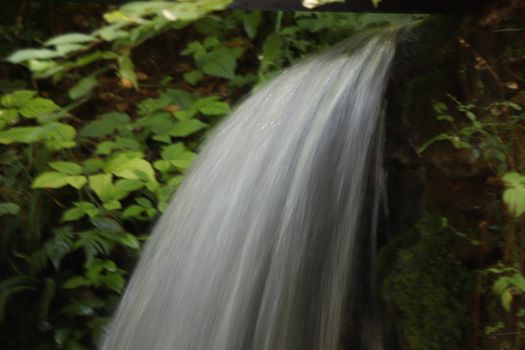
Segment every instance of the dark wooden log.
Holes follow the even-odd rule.
[[[372,12],[395,13],[468,13],[486,5],[491,0],[382,0],[375,8],[371,0],[347,0],[343,3],[334,3],[314,8],[315,11],[352,12]],[[235,0],[231,7],[235,8],[252,10],[287,11],[312,11],[302,5],[302,0]]]

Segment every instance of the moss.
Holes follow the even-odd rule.
[[[465,297],[473,288],[473,280],[471,272],[459,262],[451,248],[457,239],[451,231],[441,223],[440,218],[427,215],[417,223],[414,229],[402,235],[385,248],[385,255],[398,251],[394,264],[382,286],[383,297],[394,321],[397,331],[401,348],[412,350],[446,350],[460,349],[468,330],[469,324],[468,304]],[[400,251],[394,248],[402,245]],[[407,240],[412,240],[412,244],[408,245]]]

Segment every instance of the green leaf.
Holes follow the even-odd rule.
[[[228,104],[224,102],[218,101],[210,101],[205,103],[198,107],[198,109],[202,114],[207,115],[224,115],[229,113],[230,112],[230,108]]]
[[[14,127],[4,131],[0,131],[0,144],[23,143],[27,143],[25,144],[32,143],[38,141],[40,134],[41,127]]]
[[[242,15],[242,20],[244,29],[249,38],[251,39],[255,38],[256,35],[262,19],[262,16],[260,11],[249,11],[251,12],[247,12]]]
[[[124,210],[123,214],[123,218],[128,218],[139,217],[141,213],[145,211],[145,210],[142,206],[138,205],[131,205]]]
[[[111,174],[98,174],[96,175],[92,175],[88,177],[89,181],[89,186],[98,196],[102,201],[104,201],[109,198],[110,198],[113,191],[112,176]]]
[[[136,202],[140,205],[145,208],[152,208],[153,206],[150,200],[144,197],[138,197],[140,198],[136,198]]]
[[[77,207],[87,214],[88,216],[93,217],[97,215],[98,215],[100,210],[92,203],[83,201],[79,202],[75,202],[74,204],[76,208]]]
[[[2,129],[7,126],[9,125],[16,124],[19,120],[19,114],[17,110],[15,109],[0,109],[0,129]]]
[[[66,212],[64,212],[62,219],[63,222],[71,221],[75,221],[85,216],[85,211],[80,208],[75,207],[75,208],[68,209]]]
[[[79,190],[80,189],[87,183],[87,178],[84,176],[67,176],[66,179],[67,183],[71,186]]]
[[[525,280],[524,276],[518,273],[517,273],[509,277],[509,283],[510,283],[515,287],[522,293],[525,293]]]
[[[182,142],[177,142],[177,143],[167,146],[163,147],[161,153],[161,157],[166,160],[170,160],[174,159],[183,153],[187,151],[187,149]]]
[[[501,295],[501,301],[502,305],[506,311],[510,311],[511,307],[512,299],[513,301],[513,296],[510,289],[506,289]]]
[[[117,200],[111,200],[113,201],[105,202],[103,205],[104,208],[111,211],[112,210],[117,210],[122,208],[122,207],[121,203]]]
[[[150,163],[144,159],[136,158],[129,158],[126,154],[121,154],[108,161],[105,167],[105,171],[126,179],[137,180],[141,179],[156,182],[154,170]]]
[[[94,33],[98,35],[104,40],[107,41],[113,41],[117,39],[127,37],[129,33],[120,29],[124,27],[121,24],[117,23],[118,24],[109,25],[101,28]]]
[[[0,101],[4,107],[16,107],[18,108],[29,102],[33,99],[36,94],[36,91],[24,90],[19,90],[9,94],[3,96]]]
[[[115,220],[110,218],[104,217],[95,217],[91,219],[91,221],[95,227],[96,227],[100,230],[106,231],[112,233],[119,233],[123,231],[123,229],[121,225]]]
[[[126,80],[132,83],[133,87],[137,88],[138,90],[138,81],[137,76],[134,69],[134,65],[131,59],[130,54],[124,54],[123,56],[119,57],[118,61],[119,67],[118,72],[121,78],[122,79]]]
[[[22,49],[24,50],[19,50],[14,53],[7,58],[8,61],[15,64],[21,63],[25,61],[37,59],[49,59],[59,57],[61,54],[53,50],[45,49]]]
[[[140,114],[147,114],[151,113],[155,111],[161,110],[165,107],[172,103],[172,99],[170,97],[166,96],[162,96],[158,98],[147,98],[141,101],[137,106]]]
[[[82,276],[77,276],[70,278],[64,283],[62,287],[65,289],[74,289],[82,286],[89,285],[89,282]]]
[[[282,56],[282,51],[283,41],[279,33],[271,33],[265,40],[263,44],[262,52],[262,56],[261,69],[264,73],[269,67],[276,66],[278,67]]]
[[[103,167],[105,163],[102,159],[92,158],[84,161],[82,166],[83,168],[83,172],[87,174],[92,174],[103,168]]]
[[[191,85],[195,85],[203,78],[204,74],[201,70],[193,70],[189,72],[183,74],[183,78]]]
[[[49,165],[52,168],[62,173],[70,175],[77,175],[82,173],[82,167],[76,163],[63,161],[57,161],[55,162],[50,162]]]
[[[204,123],[197,119],[190,119],[188,120],[182,120],[175,123],[173,127],[169,132],[170,135],[178,137],[185,137],[193,134],[207,127],[208,125]]]
[[[15,203],[7,202],[0,202],[0,216],[5,215],[17,215],[20,211],[21,208],[16,204]]]
[[[82,79],[70,89],[69,88],[68,94],[71,99],[75,100],[85,96],[91,93],[98,85],[98,81],[95,76],[89,76]]]
[[[134,235],[128,233],[121,237],[120,237],[119,241],[125,246],[126,246],[135,250],[138,250],[140,247],[139,241],[137,239]]]
[[[77,142],[73,141],[76,135],[76,129],[70,125],[61,123],[57,123],[53,122],[45,125],[44,127],[40,128],[41,132],[41,138],[45,140],[46,146],[52,150],[59,150],[74,147]]]
[[[32,188],[60,188],[68,185],[68,176],[60,172],[45,172],[37,177],[33,182]]]
[[[97,38],[93,36],[81,33],[69,33],[67,34],[59,35],[49,40],[44,43],[45,46],[53,46],[66,44],[79,43],[85,43],[94,41]]]
[[[28,118],[36,118],[42,115],[51,113],[61,108],[58,106],[51,100],[43,98],[36,98],[24,104],[20,109],[20,114]]]
[[[179,169],[184,170],[188,169],[196,157],[197,156],[195,153],[191,152],[187,151],[189,152],[185,152],[177,157],[171,161],[173,165]]]
[[[237,61],[236,56],[232,50],[224,46],[220,46],[215,48],[210,52],[196,58],[196,65],[206,74],[217,77],[229,79],[234,79]]]
[[[510,213],[515,217],[519,217],[525,213],[525,177],[520,174],[514,172],[512,173],[508,173],[503,176],[502,179],[506,188],[503,194],[503,200],[507,207]]]
[[[115,182],[115,187],[117,191],[130,192],[138,190],[144,187],[144,182],[140,180],[120,179]]]

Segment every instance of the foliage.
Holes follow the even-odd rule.
[[[4,349],[96,349],[151,225],[164,209],[194,159],[205,136],[230,110],[230,103],[250,88],[301,57],[330,45],[356,31],[388,24],[392,17],[310,13],[292,14],[267,14],[237,11],[204,15],[210,11],[225,8],[229,0],[201,0],[178,2],[137,2],[110,9],[104,14],[105,23],[85,31],[62,34],[49,40],[40,40],[37,22],[31,22],[27,33],[22,25],[15,28],[19,36],[9,34],[8,49],[32,43],[36,48],[18,50],[9,56],[10,62],[25,65],[32,73],[32,79],[4,81],[0,86],[0,219],[2,230],[0,245],[0,343]],[[153,48],[159,55],[156,60],[164,72],[157,76],[144,64]],[[165,45],[159,50],[156,40],[168,40],[177,52],[174,59]]]
[[[471,243],[478,247],[482,256],[490,249],[499,252],[498,260],[483,266],[479,266],[478,291],[487,300],[489,305],[498,304],[503,313],[485,310],[489,315],[490,323],[485,329],[485,335],[490,336],[510,334],[516,335],[512,342],[519,348],[521,330],[525,328],[522,302],[525,295],[525,282],[523,260],[523,250],[519,243],[523,241],[522,229],[523,225],[522,219],[525,212],[525,180],[524,171],[525,149],[522,144],[525,118],[525,105],[519,97],[523,92],[518,91],[516,95],[486,104],[463,103],[453,96],[449,95],[452,106],[443,102],[434,102],[434,109],[437,115],[436,119],[448,123],[448,128],[419,147],[416,153],[421,154],[437,142],[448,141],[456,148],[466,150],[473,160],[484,165],[492,174],[492,181],[501,185],[497,197],[502,199],[502,210],[493,214],[500,219],[490,226],[492,231],[499,233],[499,237],[489,241],[478,232],[474,234],[483,238],[469,239]],[[510,347],[508,340],[502,339],[499,344],[500,348]],[[492,286],[483,290],[484,283]],[[492,303],[495,295],[498,303]]]
[[[421,350],[460,349],[469,325],[468,307],[466,301],[473,288],[472,276],[467,268],[461,264],[451,247],[457,239],[452,229],[440,218],[427,215],[416,224],[415,232],[408,232],[403,235],[411,238],[401,248],[397,245],[406,237],[401,237],[389,244],[396,247],[397,257],[389,269],[389,273],[383,284],[383,295],[395,318],[395,326],[403,336],[406,343],[403,348],[413,350]]]

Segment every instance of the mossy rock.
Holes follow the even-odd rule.
[[[446,350],[462,349],[470,326],[468,305],[466,301],[474,288],[472,272],[460,262],[451,247],[457,245],[457,241],[462,239],[453,232],[439,216],[426,215],[413,229],[398,237],[385,247],[381,254],[383,269],[387,264],[389,272],[381,287],[382,293],[398,336],[398,346],[403,349],[412,350]]]

